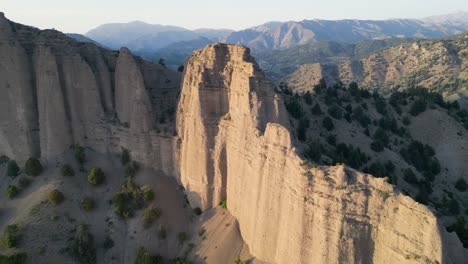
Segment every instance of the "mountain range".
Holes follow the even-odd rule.
[[[369,40],[396,38],[437,38],[466,32],[468,27],[468,12],[460,12],[454,14],[417,19],[360,20],[353,19],[339,20],[326,20],[318,19],[298,21],[278,22],[270,22],[242,30],[237,31],[225,29],[205,29],[189,30],[181,27],[146,23],[139,21],[127,23],[115,23],[101,25],[87,32],[85,36],[113,49],[117,49],[124,46],[148,59],[153,59],[159,56],[166,56],[163,58],[180,65],[187,56],[187,51],[192,51],[202,47],[201,44],[220,42],[245,45],[255,52],[269,50],[286,49],[302,45],[326,41],[345,43],[355,43],[360,41]],[[184,47],[181,52],[176,52],[180,47]]]

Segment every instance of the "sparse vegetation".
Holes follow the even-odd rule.
[[[1,255],[0,253],[0,263],[3,264],[25,264],[28,258],[27,254],[24,252],[18,252],[11,255]]]
[[[166,238],[166,231],[165,227],[161,224],[159,224],[157,228],[157,235],[159,240],[162,240]]]
[[[410,114],[414,116],[416,116],[425,111],[427,107],[427,102],[423,99],[416,99],[411,106],[410,110]]]
[[[153,255],[148,252],[144,247],[139,247],[137,251],[137,255],[134,264],[163,264],[164,262],[163,258],[159,255]]]
[[[334,124],[331,118],[327,116],[328,117],[326,117],[322,120],[322,124],[326,130],[330,131],[334,129]]]
[[[160,209],[156,207],[151,206],[147,208],[146,208],[144,212],[143,223],[145,228],[148,228],[159,218],[161,214],[161,210]]]
[[[150,188],[148,187],[143,189],[143,197],[145,201],[151,201],[153,200],[155,196],[154,191]]]
[[[194,214],[198,216],[202,214],[202,210],[198,207],[197,207],[193,209]]]
[[[94,238],[90,232],[88,226],[84,224],[80,224],[77,228],[70,250],[71,255],[80,263],[87,264],[92,264],[96,263],[96,250],[94,242]]]
[[[422,172],[424,177],[429,181],[433,181],[436,175],[440,173],[440,165],[437,159],[434,157],[435,153],[433,149],[429,145],[425,145],[420,142],[414,140],[406,147],[401,149],[400,153],[404,160],[413,165],[418,171]]]
[[[74,155],[77,162],[81,165],[83,165],[86,160],[85,154],[85,150],[84,148],[80,146],[76,146]]]
[[[220,204],[221,208],[226,209],[227,209],[227,200],[225,199],[221,201]]]
[[[18,185],[20,189],[24,189],[30,185],[31,181],[31,179],[25,176],[22,176],[18,181]]]
[[[7,176],[14,177],[16,177],[17,176],[19,172],[19,168],[15,160],[9,160],[7,166]]]
[[[302,116],[303,118],[304,113],[303,109],[301,105],[296,98],[295,99],[294,97],[289,100],[285,102],[285,105],[287,110],[291,116],[297,119],[300,119]]]
[[[80,201],[81,208],[85,210],[86,211],[91,211],[96,208],[96,204],[93,198],[89,197],[84,197],[86,198],[82,198]]]
[[[103,171],[98,167],[93,167],[90,171],[88,175],[88,182],[93,185],[96,186],[100,185],[104,182],[105,178],[105,175]]]
[[[321,142],[314,141],[312,142],[310,142],[304,152],[304,156],[308,159],[317,162],[319,162],[322,156],[323,148],[323,146],[319,143]]]
[[[178,239],[181,245],[182,244],[188,239],[188,238],[187,234],[184,232],[180,232],[178,235]]]
[[[48,195],[48,199],[50,203],[56,206],[57,205],[61,204],[65,198],[63,193],[60,191],[56,189],[50,191]]]
[[[60,174],[65,177],[72,176],[76,175],[75,174],[75,173],[72,167],[68,164],[64,164],[61,168],[60,170]]]
[[[456,181],[455,186],[455,187],[458,191],[463,192],[464,192],[468,189],[468,185],[464,179],[465,178],[460,178]]]
[[[106,251],[114,247],[114,242],[112,238],[110,236],[106,236],[106,237],[104,241],[103,246],[104,250],[106,250]]]
[[[468,248],[468,230],[465,226],[465,218],[461,216],[460,215],[457,219],[457,221],[453,224],[447,227],[447,231],[450,232],[456,232],[456,233],[460,239],[463,244],[464,248]]]
[[[31,158],[27,160],[25,166],[25,173],[30,176],[37,176],[42,172],[43,168],[39,160],[34,158]]]
[[[3,233],[1,239],[2,243],[5,247],[10,248],[16,247],[19,245],[20,241],[20,232],[19,227],[15,224],[11,224],[13,225],[8,225],[3,229]]]
[[[6,189],[6,194],[8,198],[12,199],[16,197],[18,195],[19,191],[17,187],[13,185],[8,185]]]

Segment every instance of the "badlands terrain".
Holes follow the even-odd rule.
[[[367,56],[384,57],[406,69],[399,76],[410,75],[410,70],[429,67],[438,73],[439,78],[414,79],[413,85],[402,81],[398,89],[387,89],[390,78],[377,79],[375,83],[341,74],[332,80],[322,73],[323,65],[312,66],[318,77],[295,73],[278,84],[268,80],[248,48],[240,45],[215,43],[193,52],[178,71],[159,63],[145,61],[126,48],[113,51],[85,40],[79,41],[55,30],[42,30],[12,22],[0,12],[0,190],[0,224],[1,230],[0,263],[440,263],[465,263],[468,256],[468,173],[468,113],[462,104],[449,97],[466,85],[466,35],[443,41],[434,40],[397,45]],[[442,53],[454,46],[450,53],[458,68],[444,68],[447,63],[428,62],[433,46]],[[451,94],[439,94],[438,85],[454,75],[459,80],[457,87],[448,89]],[[395,57],[395,49],[404,49],[414,64]],[[369,89],[371,84],[382,87],[382,93],[377,89]]]

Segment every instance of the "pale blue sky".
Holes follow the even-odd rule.
[[[324,19],[342,19],[346,18],[369,19],[408,18],[419,18],[434,15],[452,13],[458,11],[468,11],[468,0],[320,0],[229,0],[168,0],[164,1],[154,0],[77,0],[73,1],[61,0],[0,0],[0,11],[4,12],[9,19],[25,24],[31,25],[41,28],[54,28],[66,32],[83,33],[103,23],[116,22],[125,22],[139,20],[151,23],[175,25],[193,29],[203,27],[241,29],[271,21],[283,21],[319,18]]]

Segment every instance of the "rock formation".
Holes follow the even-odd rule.
[[[180,74],[164,67],[145,62],[135,57],[125,47],[119,52],[109,51],[89,43],[79,43],[59,32],[52,30],[39,30],[9,21],[2,15],[0,19],[0,88],[4,96],[0,100],[0,108],[2,125],[0,131],[0,154],[19,160],[25,160],[30,157],[39,157],[46,160],[51,160],[66,151],[73,143],[92,147],[104,153],[120,151],[120,147],[135,148],[135,153],[143,162],[160,164],[162,158],[159,153],[155,158],[154,145],[148,149],[147,141],[166,142],[168,133],[172,137],[173,125],[163,124],[174,118],[173,114],[179,88]],[[161,116],[168,120],[160,123]],[[161,148],[165,143],[158,144],[156,148]],[[175,162],[164,162],[171,164]]]
[[[309,168],[297,154],[287,127],[287,121],[281,101],[264,78],[246,48],[221,44],[215,44],[195,53],[187,62],[178,112],[177,129],[181,138],[180,165],[181,180],[185,187],[191,204],[205,209],[215,205],[226,197],[229,210],[238,220],[242,236],[255,256],[263,260],[274,263],[460,263],[464,250],[454,234],[449,235],[438,221],[433,212],[400,193],[383,180],[342,167],[329,167]]]
[[[455,234],[448,234],[430,209],[405,196],[383,180],[343,167],[310,166],[297,152],[302,146],[290,136],[290,122],[281,97],[261,71],[247,48],[233,45],[215,44],[195,52],[186,63],[179,103],[175,109],[179,89],[179,73],[143,61],[124,48],[117,52],[109,51],[88,43],[78,43],[58,32],[51,30],[42,31],[10,22],[0,15],[0,95],[0,153],[21,161],[33,156],[52,162],[72,144],[84,145],[104,154],[116,154],[123,147],[129,149],[133,159],[179,180],[185,189],[192,207],[199,207],[203,210],[216,206],[226,198],[229,211],[238,219],[241,234],[253,255],[262,260],[273,263],[461,263],[467,256]]]

